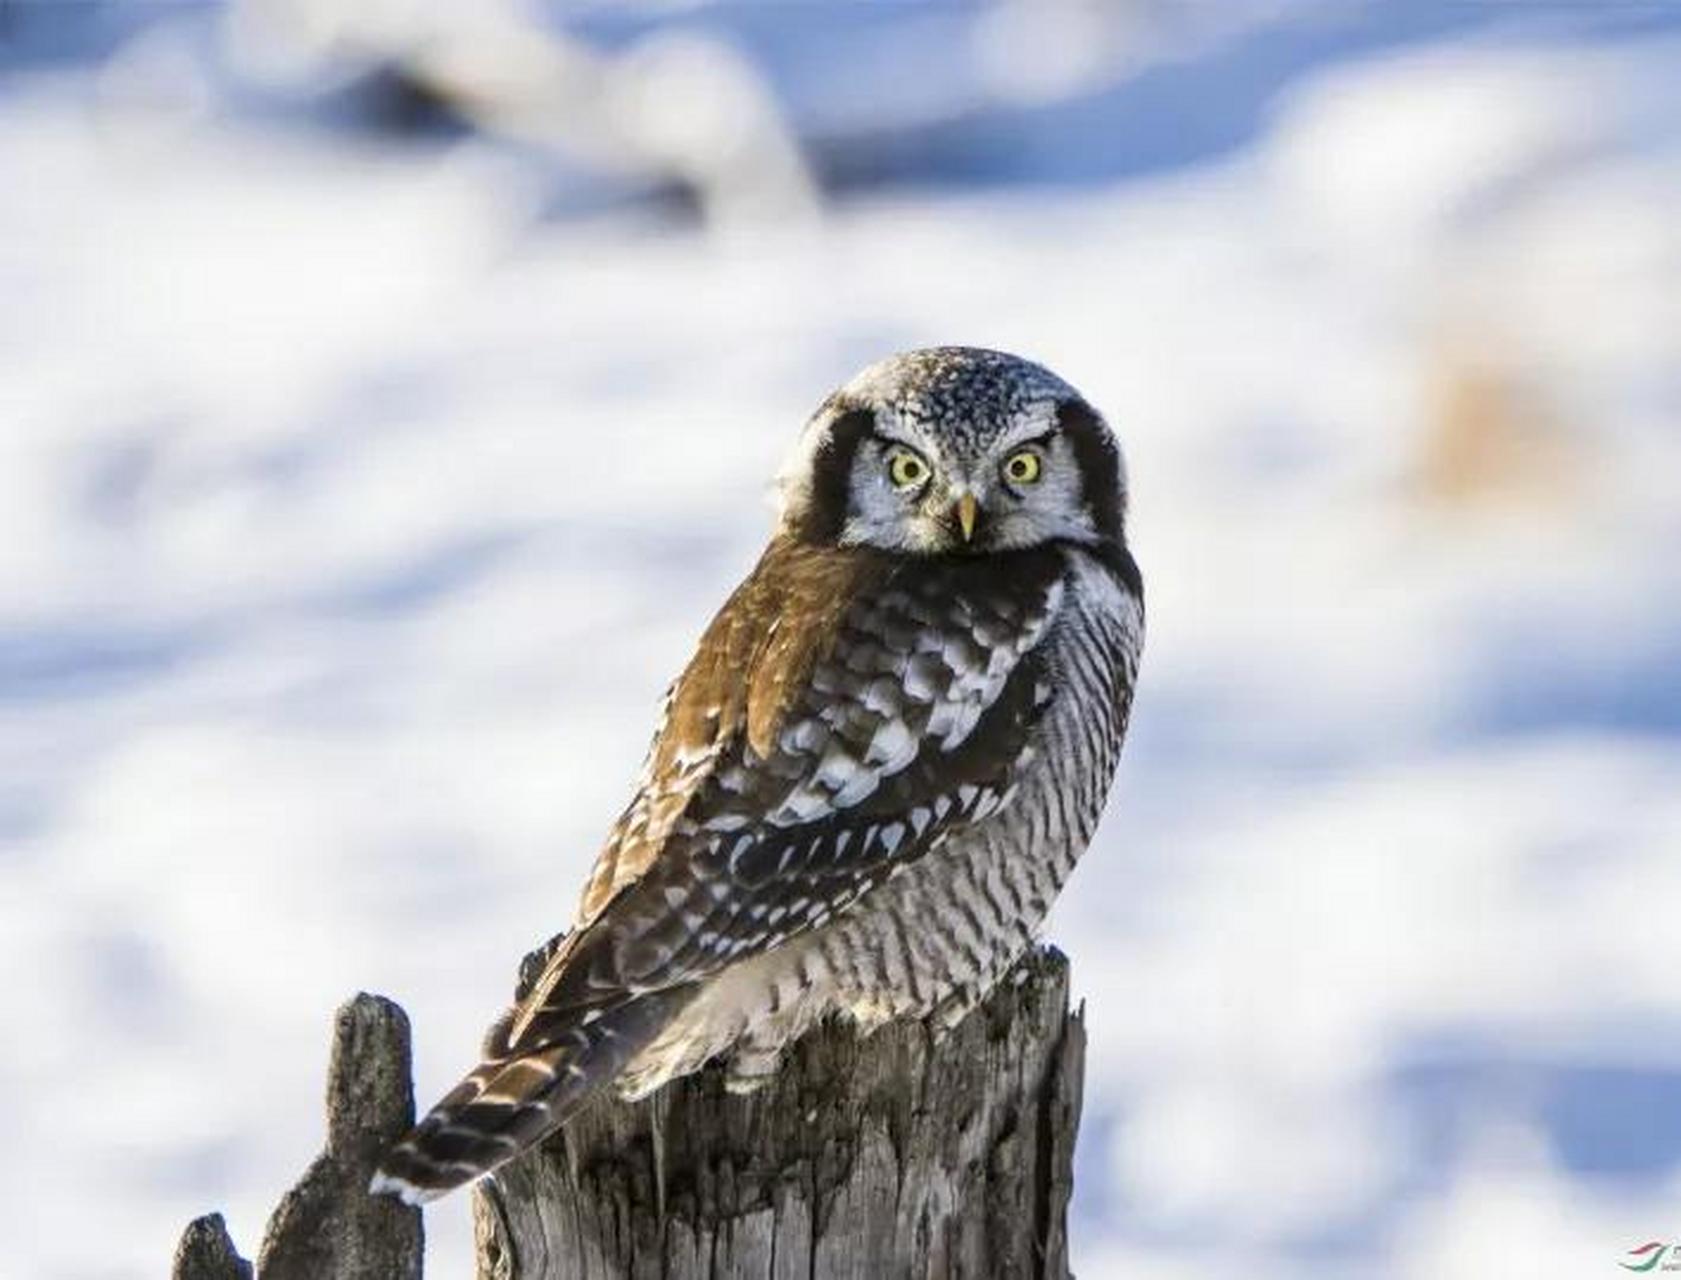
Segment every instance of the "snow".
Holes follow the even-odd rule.
[[[135,131],[103,106],[86,67],[16,78],[0,103],[0,964],[11,978],[0,995],[0,1234],[20,1275],[155,1275],[187,1218],[222,1207],[243,1246],[315,1149],[330,1010],[358,988],[393,995],[415,1018],[419,1094],[430,1101],[466,1066],[524,951],[560,926],[638,762],[659,690],[763,540],[775,467],[822,394],[888,350],[943,341],[993,345],[1042,359],[1101,405],[1126,441],[1152,628],[1133,735],[1109,817],[1049,932],[1071,955],[1093,1036],[1073,1238],[1080,1275],[1474,1276],[1587,1274],[1667,1229],[1681,1181],[1681,934],[1668,919],[1681,894],[1681,503],[1681,231],[1675,43],[1449,36],[1306,73],[1238,150],[1106,185],[874,191],[841,201],[818,224],[717,237],[634,209],[550,219],[530,161],[482,139],[426,148],[221,112],[201,93]],[[468,1247],[464,1199],[428,1212],[435,1273],[459,1274]]]

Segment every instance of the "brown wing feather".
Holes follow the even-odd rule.
[[[672,827],[721,756],[741,733],[760,758],[771,755],[779,728],[817,660],[832,646],[848,604],[867,581],[886,572],[883,557],[866,550],[808,546],[780,538],[772,542],[749,577],[737,588],[704,632],[693,658],[667,695],[665,711],[640,776],[635,797],[616,824],[593,869],[579,909],[578,925],[587,925],[628,885],[635,882],[656,858]]]

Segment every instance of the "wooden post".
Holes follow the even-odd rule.
[[[421,1280],[423,1242],[421,1212],[387,1197],[371,1197],[366,1190],[378,1157],[414,1123],[409,1022],[400,1006],[382,997],[360,994],[337,1011],[328,1075],[326,1146],[297,1184],[285,1194],[268,1222],[256,1269],[263,1280]],[[173,1268],[174,1280],[251,1280],[251,1265],[238,1254],[219,1214],[209,1214],[190,1223],[179,1245]]]
[[[220,1213],[210,1213],[194,1220],[187,1227],[178,1245],[172,1268],[172,1280],[252,1280],[252,1266],[238,1252],[227,1232],[225,1221]]]
[[[1068,965],[1061,953],[1045,948],[1027,956],[978,1010],[938,1041],[923,1023],[890,1025],[864,1038],[843,1023],[820,1026],[791,1048],[781,1070],[756,1094],[729,1095],[717,1068],[678,1081],[639,1104],[600,1097],[546,1142],[473,1190],[478,1280],[1068,1280],[1066,1220],[1081,1099],[1085,1040],[1081,1015],[1068,1009]],[[328,1146],[270,1218],[257,1269],[258,1280],[421,1280],[421,1213],[366,1190],[376,1157],[413,1122],[408,1019],[394,1002],[363,994],[339,1010],[328,1080]],[[250,1280],[251,1269],[235,1249],[218,1214],[190,1223],[174,1262],[175,1280]],[[541,951],[527,959],[525,981],[541,968]],[[460,1212],[454,1200],[432,1211]]]
[[[473,1191],[479,1280],[1011,1280],[1066,1280],[1066,1219],[1083,1076],[1084,1032],[1080,1014],[1068,1010],[1068,964],[1061,954],[1045,948],[1024,959],[981,1008],[938,1042],[924,1024],[891,1025],[863,1038],[842,1023],[820,1027],[793,1047],[779,1073],[756,1094],[730,1095],[715,1068],[679,1081],[639,1104],[599,1098],[541,1147],[512,1163]]]

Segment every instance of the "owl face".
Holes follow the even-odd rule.
[[[913,554],[985,554],[1063,540],[1089,544],[1121,537],[1125,479],[1118,448],[1100,417],[1069,386],[1041,367],[1006,354],[969,348],[938,348],[897,355],[866,370],[828,400],[808,426],[783,478],[784,523],[806,539]]]

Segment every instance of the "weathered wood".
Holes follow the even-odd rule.
[[[421,1280],[423,1246],[421,1213],[388,1197],[372,1197],[367,1190],[377,1158],[414,1123],[410,1031],[407,1015],[393,1001],[363,993],[342,1005],[336,1014],[327,1085],[327,1144],[296,1185],[284,1195],[268,1223],[257,1266],[263,1280]],[[173,1280],[251,1280],[252,1265],[239,1256],[219,1213],[195,1219],[182,1236],[174,1261]]]
[[[229,1235],[222,1214],[210,1213],[190,1222],[177,1246],[172,1269],[173,1280],[252,1280],[252,1265],[240,1256]]]
[[[410,1069],[410,1027],[402,1008],[386,999],[361,993],[338,1010],[327,1087],[327,1147],[270,1216],[257,1267],[264,1280],[420,1280],[423,1240],[420,1212],[389,1197],[373,1197],[366,1191],[379,1155],[413,1124],[414,1108]]]
[[[892,1025],[864,1038],[843,1023],[819,1027],[790,1049],[781,1071],[754,1095],[731,1095],[716,1067],[679,1081],[639,1104],[599,1098],[548,1142],[474,1189],[479,1280],[1016,1280],[1067,1280],[1066,1221],[1083,1080],[1084,1032],[1081,1016],[1068,1010],[1068,962],[1050,948],[1028,956],[980,1009],[941,1039],[924,1024]],[[263,1280],[420,1280],[422,1257],[420,1212],[365,1190],[377,1156],[413,1122],[408,1020],[393,1002],[362,994],[338,1010],[329,1078],[327,1147],[270,1218],[257,1270]],[[251,1265],[239,1256],[218,1214],[190,1223],[175,1257],[174,1280],[251,1280]],[[523,985],[542,967],[540,952],[524,966]]]
[[[865,1038],[841,1023],[820,1027],[791,1048],[779,1073],[755,1094],[731,1095],[716,1067],[679,1081],[639,1104],[601,1098],[572,1119],[555,1137],[474,1189],[479,1280],[959,1280],[963,1278],[1061,1280],[1068,1276],[1066,1221],[1083,1075],[1084,1031],[1081,1016],[1068,1010],[1068,966],[1061,954],[1047,948],[1028,956],[981,1007],[940,1040],[923,1024],[891,1025]]]

